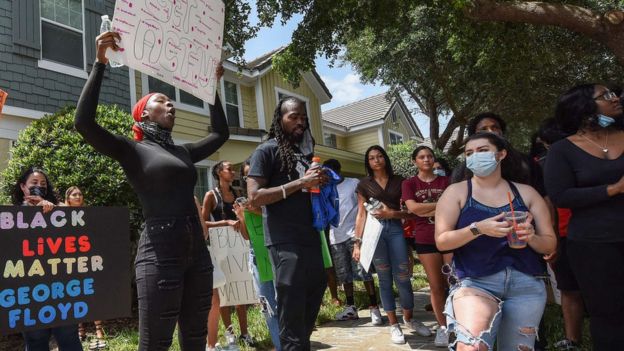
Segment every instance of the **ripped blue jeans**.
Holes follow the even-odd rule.
[[[457,342],[469,345],[476,345],[480,342],[486,344],[489,350],[493,349],[494,340],[496,341],[498,350],[508,351],[515,350],[533,350],[541,317],[544,311],[546,300],[546,291],[544,281],[540,278],[528,275],[508,267],[503,270],[488,276],[477,278],[465,277],[453,286],[447,299],[444,313],[447,317],[448,331],[456,334],[456,341],[449,346],[449,350],[454,350]],[[453,305],[454,297],[463,288],[472,288],[485,293],[498,303],[498,310],[490,323],[490,328],[482,331],[479,335],[473,335],[456,320]]]
[[[380,295],[384,311],[388,311],[392,312],[396,310],[396,306],[392,286],[393,280],[396,285],[399,293],[399,301],[403,309],[408,310],[412,310],[414,306],[414,300],[412,287],[409,272],[409,264],[406,245],[403,235],[403,228],[398,220],[381,220],[383,228],[373,258],[373,263],[379,279],[379,283]]]
[[[250,247],[249,268],[253,278],[254,287],[256,290],[260,301],[261,309],[265,319],[270,336],[276,351],[281,351],[281,345],[279,335],[279,323],[277,313],[276,293],[273,281],[261,282],[259,273],[253,248]]]

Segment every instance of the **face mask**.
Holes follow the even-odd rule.
[[[597,117],[597,121],[599,125],[603,128],[607,128],[608,127],[615,122],[615,119],[611,117],[600,114]]]
[[[31,186],[29,189],[30,195],[35,196],[45,197],[47,193],[47,189],[46,187],[36,186]]]
[[[491,174],[495,171],[498,164],[494,152],[488,151],[490,152],[476,152],[466,158],[466,164],[467,168],[471,170],[475,176],[485,177]]]
[[[446,176],[446,172],[442,169],[434,169],[433,172],[434,175],[439,176]]]

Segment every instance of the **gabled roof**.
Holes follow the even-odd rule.
[[[457,140],[459,136],[459,132],[460,128],[458,127],[454,129],[445,146],[443,152],[447,153],[449,151],[453,141]],[[433,147],[430,136],[423,141],[423,142],[418,144],[418,146],[424,145],[433,148]],[[467,131],[464,134],[464,140],[467,135]]]
[[[390,101],[387,97],[387,93],[382,93],[364,99],[326,111],[322,113],[322,118],[324,122],[329,122],[328,124],[341,127],[348,131],[353,128],[360,126],[364,126],[378,122],[383,122],[395,104],[398,104],[407,118],[408,123],[417,137],[423,138],[422,134],[412,117],[410,112],[399,95],[395,94],[390,95]]]
[[[244,68],[247,72],[243,71],[252,77],[254,73],[262,75],[264,70],[268,68],[272,65],[272,60],[275,55],[286,49],[286,46],[281,46],[247,62]],[[332,95],[322,79],[315,69],[313,69],[308,72],[301,72],[302,79],[314,90],[319,90],[327,96],[324,97],[318,95],[322,103],[329,102],[333,96]],[[231,62],[234,68],[235,64]]]

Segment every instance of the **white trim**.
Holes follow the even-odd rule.
[[[47,114],[46,112],[18,107],[11,106],[5,105],[2,112],[3,115],[10,115],[32,119],[40,119]]]
[[[335,132],[335,134],[343,136],[347,134],[347,128],[333,123],[327,121],[323,121],[323,130],[328,129],[333,131],[331,132]]]
[[[38,60],[38,68],[44,69],[64,74],[87,80],[88,74],[83,70],[67,65],[43,59]]]
[[[129,78],[130,98],[130,108],[132,109],[136,103],[137,102],[136,95],[136,87],[135,70],[131,68],[130,67],[128,71],[129,73]]]
[[[389,137],[392,134],[396,135],[394,136],[399,136],[401,138],[401,142],[404,142],[405,140],[405,138],[403,134],[389,129],[388,130]],[[391,140],[390,141],[391,143]]]
[[[328,94],[323,88],[321,84],[314,74],[310,71],[306,72],[300,72],[303,79],[316,95],[319,101],[320,105],[330,102],[332,98]]]
[[[385,148],[384,136],[383,129],[383,125],[378,128],[378,137],[379,145]]]
[[[376,121],[370,122],[356,126],[349,128],[348,129],[349,132],[355,132],[359,131],[373,127],[379,126],[384,124],[385,121],[383,120],[378,120]]]
[[[310,129],[310,133],[314,131],[312,127],[311,117],[310,112],[310,99],[301,95],[294,93],[276,86],[275,88],[276,105],[280,102],[279,95],[281,92],[282,94],[295,97],[305,102],[306,104],[306,114],[308,118],[308,122]]]
[[[164,82],[174,87],[175,91],[175,96],[174,98],[175,102],[174,107],[178,110],[195,113],[204,116],[210,116],[208,105],[205,101],[202,101],[204,107],[200,108],[196,106],[185,104],[180,101],[180,89],[174,85]],[[149,77],[146,73],[141,73],[142,91],[142,96],[143,96],[149,93]]]
[[[262,130],[267,130],[266,125],[266,119],[265,121],[264,107],[263,92],[260,78],[256,82],[255,86],[256,108],[258,120],[258,128]]]
[[[251,142],[256,142],[260,143],[262,141],[262,137],[258,136],[239,135],[235,134],[230,134],[229,140],[233,140]]]
[[[84,35],[84,31],[80,29],[77,29],[71,26],[45,18],[41,16],[40,15],[40,20],[57,26],[62,28],[76,32]],[[84,8],[83,10],[83,29],[84,27]]]

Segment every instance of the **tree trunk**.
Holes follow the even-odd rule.
[[[528,23],[538,25],[550,25],[568,29],[589,37],[607,46],[617,58],[620,64],[624,66],[624,11],[611,11],[601,14],[580,6],[532,1],[506,2],[500,2],[493,0],[473,0],[471,5],[464,10],[469,18],[479,21],[496,21],[520,23]]]

